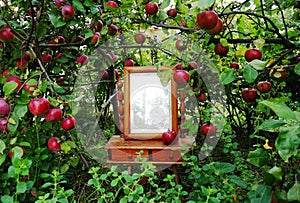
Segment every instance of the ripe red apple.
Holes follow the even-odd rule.
[[[142,33],[139,33],[135,34],[134,38],[135,42],[139,44],[143,44],[145,42],[146,38],[144,34]]]
[[[102,35],[98,32],[94,33],[94,34],[91,38],[91,40],[92,44],[96,44],[101,36]]]
[[[61,145],[58,138],[56,137],[51,137],[48,141],[47,145],[49,150],[52,151],[59,151],[61,149]]]
[[[0,40],[7,41],[12,40],[14,38],[14,34],[12,33],[10,28],[6,26],[7,27],[2,27],[0,30]]]
[[[64,5],[62,9],[62,13],[63,17],[67,20],[69,20],[74,17],[75,12],[74,8],[70,5]]]
[[[68,117],[63,119],[61,123],[61,125],[63,129],[68,131],[69,130],[73,129],[75,127],[76,123],[76,121],[74,117],[70,116]]]
[[[218,55],[222,56],[226,56],[229,50],[229,47],[227,46],[224,47],[220,44],[222,43],[217,43],[214,48],[214,52]]]
[[[202,134],[203,135],[207,136],[211,136],[216,134],[217,129],[213,124],[209,123],[206,123],[202,125],[200,129],[200,130]]]
[[[200,93],[197,98],[199,100],[197,101],[204,102],[207,98],[205,93]]]
[[[36,85],[30,85],[26,84],[22,87],[27,90],[28,90],[31,95],[32,95],[34,90],[38,88],[38,86]]]
[[[132,59],[128,59],[124,62],[124,66],[134,66],[134,61]]]
[[[0,117],[2,117],[8,115],[10,111],[11,110],[9,105],[5,99],[4,98],[0,98]]]
[[[118,31],[118,27],[116,25],[112,24],[111,23],[108,27],[108,34],[112,36],[116,34]]]
[[[48,62],[52,60],[52,55],[48,53],[44,53],[43,55],[42,53],[42,61],[44,62]]]
[[[242,90],[242,97],[244,101],[248,102],[252,102],[256,101],[257,95],[257,91],[256,89],[252,89],[246,88]]]
[[[59,44],[65,43],[66,40],[65,39],[63,36],[57,36],[57,38],[56,39]]]
[[[1,118],[0,116],[0,132],[4,132],[2,133],[6,132],[9,132],[8,125],[8,118],[9,120],[8,116],[3,117]]]
[[[20,78],[17,76],[9,76],[6,80],[6,82],[16,82],[18,85],[16,89],[19,90],[22,84],[21,85]]]
[[[76,39],[76,41],[81,42],[85,41],[85,38],[83,36],[79,35],[78,35]]]
[[[272,75],[275,79],[276,80],[279,82],[285,81],[288,75],[288,73],[283,69],[278,69],[272,73]]]
[[[218,17],[217,13],[211,10],[207,10],[209,11],[204,11],[200,12],[197,16],[197,22],[200,28],[203,29],[211,29],[215,27],[217,25],[218,21]]]
[[[101,31],[103,26],[103,22],[101,20],[97,20],[95,24],[94,20],[91,24],[91,26],[96,32],[100,32]]]
[[[3,72],[3,74],[6,78],[11,71],[7,69]]]
[[[262,52],[260,50],[256,49],[250,49],[246,51],[244,56],[245,56],[246,61],[250,62],[251,61],[255,59],[256,59],[260,60],[262,57]]]
[[[211,35],[216,35],[223,31],[224,28],[222,20],[219,18],[218,17],[218,21],[217,23],[213,28],[205,30],[207,31],[205,32]]]
[[[61,119],[63,113],[61,109],[59,108],[53,108],[49,109],[49,110],[45,116],[46,123],[47,122],[57,121]]]
[[[167,11],[167,15],[172,18],[175,18],[177,15],[177,10],[174,8],[172,8]]]
[[[88,56],[84,55],[86,54],[82,54],[76,58],[76,63],[80,63],[82,66],[87,64],[89,60],[88,61]]]
[[[176,132],[173,130],[169,130],[165,132],[162,134],[162,140],[165,145],[169,145],[174,141],[177,136]]]
[[[173,75],[173,76],[174,81],[179,85],[177,86],[182,87],[186,86],[187,83],[190,79],[190,74],[185,70],[176,70]]]
[[[107,78],[108,76],[108,71],[106,70],[102,70],[104,71],[101,71],[99,75],[101,79],[102,78]],[[116,70],[116,69],[115,68],[115,70]]]
[[[175,45],[178,50],[181,51],[185,50],[187,47],[184,43],[182,39],[179,39],[177,40]]]
[[[240,68],[239,67],[239,64],[235,62],[231,62],[233,63],[230,63],[230,67],[236,69]]]
[[[183,66],[181,62],[180,62],[176,64],[175,67],[176,70],[180,70],[183,69]]]
[[[66,0],[56,0],[55,3],[55,4],[58,9],[62,9],[60,8],[64,5],[66,5]]]
[[[266,81],[262,81],[257,84],[257,89],[262,93],[266,93],[270,91],[272,86],[270,82]]]
[[[194,61],[192,61],[188,63],[188,69],[193,70],[191,69],[196,69],[198,66],[198,64]]]
[[[117,3],[114,1],[111,0],[107,2],[107,7],[113,9],[117,7]]]
[[[22,58],[25,62],[29,62],[31,59],[31,55],[29,51],[26,51],[23,56]]]
[[[22,59],[21,59],[16,62],[16,66],[20,69],[22,69],[27,66],[27,63]]]
[[[155,2],[150,2],[146,4],[145,9],[146,14],[151,15],[155,15],[157,13],[159,8],[157,3]]]
[[[48,100],[45,98],[33,98],[35,99],[31,99],[28,105],[28,108],[31,113],[36,116],[47,113],[48,112],[50,108],[50,104]]]

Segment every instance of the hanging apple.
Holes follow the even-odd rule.
[[[55,121],[59,121],[57,120],[61,119],[63,111],[62,113],[62,110],[59,108],[53,108],[49,109],[49,110],[45,116],[45,120],[48,122]]]
[[[59,151],[61,149],[61,145],[58,138],[56,137],[51,137],[48,141],[47,145],[49,150],[52,151]]]
[[[146,14],[151,15],[155,15],[157,13],[159,8],[157,3],[155,2],[150,2],[146,4],[145,9]]]
[[[28,105],[29,110],[32,114],[36,116],[47,113],[48,112],[50,108],[50,104],[48,100],[45,98],[33,98],[35,99],[31,99]]]
[[[2,117],[8,115],[10,111],[11,110],[9,105],[5,99],[4,98],[0,98],[0,117]]]
[[[69,20],[74,17],[75,12],[74,8],[70,5],[64,5],[62,9],[62,13],[63,17],[67,20]]]
[[[246,51],[244,56],[245,56],[246,61],[250,62],[255,59],[256,59],[260,60],[262,57],[262,52],[260,50],[256,49],[250,49]]]
[[[177,86],[182,87],[186,86],[186,85],[190,79],[190,75],[186,70],[182,70],[178,69],[180,70],[176,70],[173,75],[173,76],[174,81],[179,85]]]
[[[211,29],[215,27],[217,25],[218,21],[218,17],[217,13],[211,10],[207,10],[209,11],[204,11],[200,12],[197,16],[197,22],[198,26],[202,29]]]
[[[217,55],[222,56],[226,56],[229,50],[229,47],[227,46],[222,46],[222,45],[221,43],[217,43],[214,48],[214,51]]]
[[[177,10],[174,8],[172,8],[167,11],[167,15],[172,18],[175,18],[177,15]]]
[[[68,131],[74,128],[76,124],[76,121],[74,117],[70,116],[68,117],[63,119],[61,123],[61,125],[63,129]]]
[[[257,89],[262,93],[268,93],[271,89],[272,86],[270,82],[266,81],[262,81],[257,84]]]
[[[256,101],[257,95],[257,90],[255,89],[246,88],[242,90],[242,97],[244,101],[248,102],[252,102]]]
[[[215,135],[217,130],[217,128],[211,123],[206,123],[202,125],[200,129],[200,130],[202,134],[203,135],[208,136]]]
[[[135,42],[139,44],[143,44],[145,42],[146,38],[144,34],[142,33],[139,33],[135,34],[134,38]]]
[[[173,144],[173,142],[177,136],[176,132],[173,130],[168,129],[168,131],[164,132],[162,135],[162,140],[165,145],[170,145],[172,142]]]

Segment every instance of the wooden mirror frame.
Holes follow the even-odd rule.
[[[177,90],[177,86],[172,77],[168,84],[165,88],[159,81],[161,87],[159,87],[157,82],[153,83],[153,82],[158,80],[154,77],[160,78],[157,75],[158,69],[154,66],[145,66],[143,67],[133,66],[131,67],[124,67],[124,139],[136,139],[141,140],[162,139],[162,133],[168,129],[173,130],[178,134],[178,111]],[[131,120],[132,112],[131,107],[133,104],[131,98],[139,92],[143,95],[147,88],[152,87],[162,89],[164,94],[166,95],[164,89],[167,88],[170,95],[168,95],[169,102],[162,104],[165,105],[169,105],[167,112],[169,118],[164,118],[160,117],[156,118],[161,120],[170,119],[166,121],[168,126],[167,128],[150,129],[147,127],[133,130]],[[140,81],[134,80],[131,81],[131,78],[135,76],[147,77],[151,75],[153,77],[152,80],[154,81],[144,80]],[[159,71],[163,71],[169,69],[175,72],[175,67],[163,66],[159,67]],[[132,93],[133,83],[141,85],[140,87],[134,87],[135,89]],[[155,108],[156,113],[163,108]],[[142,115],[145,122],[146,112],[144,112],[145,115]],[[155,100],[151,99],[147,103],[154,101]],[[143,106],[146,107],[146,102],[144,102]],[[141,125],[148,125],[144,123]],[[151,112],[147,114],[150,117],[149,115]],[[147,109],[151,107],[147,107]]]

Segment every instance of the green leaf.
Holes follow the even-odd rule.
[[[18,114],[17,116],[15,112],[13,112],[11,116],[8,121],[9,121],[8,124],[8,128],[10,132],[10,133],[14,133],[16,132],[19,125],[19,119]]]
[[[258,49],[262,49],[263,45],[264,47],[265,41],[264,39],[256,39],[258,40],[254,40],[253,42],[256,48]]]
[[[12,82],[8,82],[4,84],[3,89],[4,93],[7,95],[11,94],[13,91],[14,93],[14,91],[18,86],[19,85],[15,82],[11,81]]]
[[[61,150],[62,150],[66,153],[68,153],[71,149],[71,147],[65,142],[61,144]]]
[[[6,154],[0,154],[0,166],[3,164],[6,158]]]
[[[128,201],[128,197],[126,196],[124,197],[122,197],[119,202],[120,203],[127,203]]]
[[[253,68],[251,66],[245,65],[244,71],[243,72],[243,76],[248,83],[253,83],[257,77],[258,76],[258,72]]]
[[[90,7],[94,6],[93,2],[90,0],[84,0],[84,3],[83,3],[86,7]]]
[[[7,195],[3,195],[2,197],[1,195],[1,202],[4,203],[14,203],[14,200],[12,196]]]
[[[157,74],[160,79],[161,82],[163,86],[167,86],[170,80],[172,79],[173,75],[173,70],[171,69],[164,69],[166,70],[158,71],[157,70]]]
[[[164,0],[160,6],[158,7],[161,9],[163,9],[167,8],[170,4],[170,0]]]
[[[49,27],[46,23],[40,22],[41,23],[37,23],[36,34],[38,38],[40,38],[46,35],[47,31],[48,26]]]
[[[85,9],[81,2],[78,0],[73,0],[72,2],[74,7],[78,10],[84,14],[85,14]]]
[[[258,129],[263,130],[273,129],[277,128],[286,124],[286,122],[280,120],[270,119],[269,120],[265,120],[258,128]]]
[[[247,189],[248,187],[246,183],[237,176],[235,175],[232,175],[228,176],[228,178],[229,182],[233,183],[238,186],[244,189]]]
[[[275,166],[269,170],[269,173],[273,175],[277,180],[281,181],[282,179],[282,169],[279,167]]]
[[[286,162],[288,162],[288,159],[292,156],[297,154],[297,149],[300,143],[299,135],[300,133],[300,126],[292,126],[290,127],[281,127],[279,131],[279,135],[275,142],[275,146],[281,158]]]
[[[287,196],[289,202],[292,201],[298,201],[299,203],[300,199],[300,184],[297,180],[294,185],[289,189]]]
[[[92,13],[93,15],[98,13],[99,11],[99,9],[97,7],[93,6],[94,7],[90,7],[91,11],[91,15]]]
[[[58,28],[63,26],[66,25],[66,21],[65,23],[62,19],[61,21],[61,16],[59,15],[56,16],[56,15],[49,14],[49,18],[52,24],[55,28]]]
[[[263,185],[259,185],[255,192],[255,198],[251,199],[251,203],[264,203],[271,202],[272,196],[272,188],[269,186]]]
[[[267,62],[256,59],[253,60],[249,63],[253,68],[257,70],[261,70],[265,69],[265,68],[267,64]]]
[[[38,83],[36,79],[30,79],[30,80],[26,82],[26,84],[32,86],[33,85],[37,85]]]
[[[270,156],[267,151],[261,148],[259,148],[253,151],[250,151],[247,158],[247,161],[256,166],[259,167],[266,165],[270,160]]]
[[[27,189],[27,187],[26,183],[21,181],[22,182],[18,182],[16,188],[16,192],[19,193],[25,193]]]
[[[224,47],[228,46],[228,42],[226,38],[221,38],[220,40],[220,44]]]
[[[28,111],[27,105],[16,105],[14,109],[15,114],[20,118],[24,117],[25,115]]]
[[[137,184],[135,187],[135,190],[137,194],[143,194],[144,193],[144,189],[141,185]]]
[[[193,3],[192,4],[193,7],[197,7],[201,9],[204,9],[209,7],[216,1],[214,0],[200,0],[202,1],[197,1]]]
[[[235,166],[232,164],[224,162],[214,162],[214,164],[213,164],[215,168],[214,172],[218,175],[219,175],[232,172],[235,170]]]
[[[119,182],[119,178],[115,178],[117,179],[112,180],[110,185],[112,186],[110,187],[115,187],[118,183]]]
[[[41,186],[42,188],[46,188],[52,186],[53,184],[49,182],[46,183]]]
[[[3,152],[6,148],[6,145],[4,141],[2,140],[0,140],[0,154],[3,154]]]
[[[17,146],[16,146],[11,150],[13,155],[12,157],[14,160],[15,157],[20,158],[23,156],[23,149],[21,147]]]
[[[265,100],[260,102],[260,104],[262,104],[266,106],[272,110],[273,111],[274,111],[277,116],[283,119],[289,119],[296,120],[296,117],[293,111],[283,102],[278,99],[276,100]]]
[[[297,75],[300,75],[300,63],[299,63],[295,66],[294,71]]]
[[[69,170],[69,165],[68,164],[64,164],[60,169],[60,171],[63,175],[64,174]]]
[[[234,77],[235,70],[233,69],[228,69],[224,71],[220,74],[220,79],[223,85],[225,85],[229,84],[235,80],[235,75]]]

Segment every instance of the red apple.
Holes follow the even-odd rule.
[[[9,132],[8,125],[8,118],[9,120],[8,116],[3,117],[1,118],[0,116],[0,132],[4,132],[2,133],[6,132]]]
[[[76,63],[80,63],[82,66],[87,64],[89,60],[88,61],[88,56],[87,56],[84,54],[81,55],[76,58]]]
[[[94,34],[91,38],[91,40],[92,44],[96,44],[101,36],[102,35],[98,32],[94,33]]]
[[[61,123],[61,125],[63,129],[68,131],[69,130],[73,129],[75,127],[76,123],[76,121],[74,117],[70,116],[68,117],[63,119]]]
[[[33,98],[35,99],[31,99],[28,105],[28,108],[31,113],[36,116],[47,113],[48,112],[50,108],[50,104],[48,100],[45,98]]]
[[[199,100],[197,101],[204,102],[207,98],[205,93],[200,93],[197,98]]]
[[[118,27],[116,25],[112,24],[111,23],[108,27],[108,34],[112,36],[116,34],[118,31]]]
[[[64,5],[62,9],[62,13],[63,17],[67,20],[69,20],[74,17],[75,12],[74,8],[70,5]]]
[[[53,108],[49,109],[49,110],[45,116],[46,123],[47,122],[57,121],[61,119],[63,113],[61,109],[59,108]]]
[[[213,28],[205,30],[207,31],[205,32],[211,35],[216,35],[223,31],[224,28],[222,20],[219,18],[218,17],[218,21],[217,23]]]
[[[150,2],[146,4],[145,9],[146,14],[151,15],[155,15],[157,13],[159,8],[157,3],[155,2]]]
[[[132,59],[128,59],[124,62],[124,66],[134,66],[134,61]]]
[[[169,145],[174,141],[177,136],[176,132],[173,130],[169,130],[165,132],[162,134],[162,140],[165,145]]]
[[[176,70],[180,70],[183,69],[183,66],[181,62],[180,62],[176,64],[175,67]]]
[[[7,69],[3,72],[3,74],[6,78],[11,71]]]
[[[177,10],[174,8],[172,8],[168,10],[167,13],[168,16],[174,18],[177,16]]]
[[[27,90],[28,90],[31,95],[32,95],[34,90],[38,88],[38,86],[36,85],[30,85],[26,84],[22,87]]]
[[[187,47],[184,43],[182,39],[179,39],[177,40],[175,45],[178,50],[181,51],[185,50]]]
[[[93,23],[92,21],[91,26],[96,32],[100,32],[101,31],[103,26],[103,22],[100,20],[99,19],[96,23],[96,26],[94,21]]]
[[[113,9],[117,7],[117,3],[114,1],[111,0],[107,2],[107,7]]]
[[[215,27],[217,25],[218,21],[218,14],[211,10],[207,10],[209,11],[204,11],[200,12],[197,16],[197,22],[200,28],[203,29],[211,29]]]
[[[190,79],[190,74],[185,70],[176,70],[173,75],[173,76],[174,81],[179,85],[177,86],[182,87],[186,86],[186,85]]]
[[[57,38],[56,38],[58,43],[60,44],[65,43],[66,40],[65,39],[63,36],[57,36]]]
[[[27,63],[22,59],[21,59],[16,62],[16,66],[20,69],[22,69],[27,66]]]
[[[60,8],[64,5],[66,5],[66,0],[56,0],[55,3],[55,4],[58,9],[62,9]]]
[[[51,137],[48,141],[47,145],[49,150],[52,151],[59,151],[61,149],[61,145],[58,138],[56,137]]]
[[[143,44],[145,42],[146,38],[144,34],[142,33],[139,33],[135,34],[134,38],[136,43],[141,44]]]
[[[202,125],[200,129],[200,130],[202,134],[203,135],[207,136],[211,136],[216,134],[217,129],[213,124],[209,123],[206,123]]]
[[[214,48],[214,52],[218,55],[222,56],[226,56],[229,50],[229,47],[227,46],[224,47],[220,44],[222,43],[217,43],[219,44],[216,44]]]
[[[58,53],[55,57],[56,62],[57,61],[65,55],[62,53]]]
[[[256,49],[250,49],[246,51],[244,56],[245,56],[246,61],[250,62],[251,61],[255,59],[256,59],[260,60],[262,57],[262,52],[260,50]]]
[[[42,54],[42,61],[44,62],[48,62],[52,60],[52,55],[47,53],[43,53],[45,54]]]
[[[257,84],[257,89],[262,93],[266,93],[270,91],[272,86],[270,82],[266,81],[262,81]]]
[[[240,68],[239,67],[239,64],[235,62],[231,62],[233,63],[230,63],[230,67],[236,69]]]
[[[7,27],[2,27],[0,30],[0,40],[7,41],[12,40],[14,38],[14,34],[12,33],[10,28],[6,26]]]
[[[76,39],[76,41],[81,42],[85,41],[85,38],[83,36],[79,35],[78,35]]]
[[[16,82],[18,85],[16,89],[19,90],[22,84],[21,85],[20,78],[17,76],[9,76],[6,80],[6,82]]]
[[[11,109],[9,105],[5,99],[4,98],[0,98],[0,117],[2,117],[8,115]]]
[[[31,55],[29,51],[26,51],[23,56],[22,58],[25,62],[29,62],[31,59]]]
[[[188,63],[188,69],[193,70],[191,69],[196,69],[198,66],[198,64],[194,61],[192,61]]]
[[[248,102],[252,102],[256,101],[257,95],[257,91],[256,89],[252,89],[246,88],[242,90],[242,97],[244,101]]]
[[[276,80],[279,82],[285,81],[288,75],[288,73],[283,69],[279,69],[275,71],[272,73],[272,75],[275,79]]]
[[[107,78],[108,76],[108,71],[106,70],[104,70],[100,72],[99,76],[102,78]],[[116,70],[116,69],[115,68],[115,70]]]

